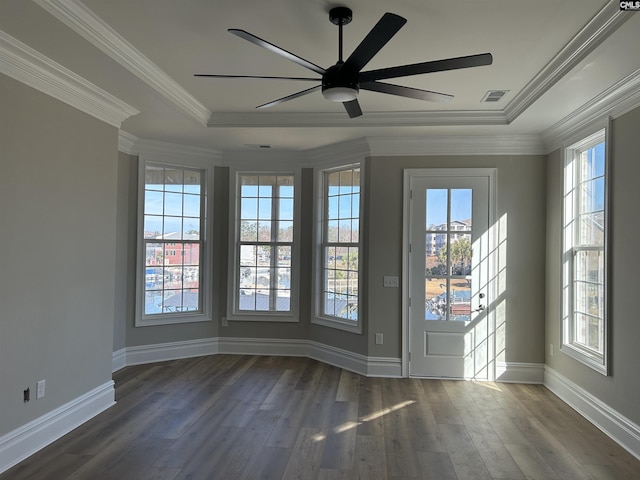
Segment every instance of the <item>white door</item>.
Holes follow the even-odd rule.
[[[465,169],[458,175],[450,169],[444,170],[436,169],[407,172],[409,213],[405,218],[408,222],[408,299],[408,333],[409,375],[418,377],[467,378],[487,379],[492,377],[490,323],[488,319],[490,249],[489,214],[489,191],[492,172],[485,169]]]

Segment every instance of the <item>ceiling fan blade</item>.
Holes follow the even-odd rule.
[[[282,98],[260,105],[255,108],[258,109],[263,109],[268,108],[300,97],[311,93],[317,90],[321,89],[321,85],[318,85],[305,90],[304,90]]]
[[[252,34],[240,29],[228,29],[229,32],[252,43],[284,57],[297,64],[322,75],[325,71],[325,69],[306,60],[292,53],[266,41]]]
[[[343,102],[344,107],[350,118],[354,118],[362,115],[362,111],[360,107],[359,103],[357,99],[352,100],[347,102]]]
[[[220,78],[238,78],[261,79],[272,79],[285,80],[308,81],[321,81],[321,78],[299,77],[291,77],[269,76],[240,75],[230,75],[208,74],[194,74],[195,77]]]
[[[444,103],[450,101],[455,97],[452,95],[419,89],[380,82],[365,82],[360,84],[360,89],[400,96],[410,98],[434,102]]]
[[[359,76],[359,81],[364,82],[429,73],[488,65],[492,64],[493,58],[489,52],[482,54],[466,56],[406,65],[361,72]]]
[[[383,16],[362,41],[346,61],[345,64],[353,68],[358,72],[368,63],[401,28],[408,20],[395,14],[389,13],[385,13]]]

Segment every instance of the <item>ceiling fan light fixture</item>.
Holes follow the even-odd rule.
[[[335,102],[340,102],[342,103],[351,101],[356,99],[359,91],[355,88],[340,86],[336,86],[323,89],[322,93],[325,99]]]

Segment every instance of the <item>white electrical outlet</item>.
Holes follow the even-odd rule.
[[[550,356],[553,356],[554,354],[554,345],[552,344],[550,344]]]
[[[228,321],[227,317],[222,317],[222,325],[223,327],[227,327],[228,325]]]
[[[383,334],[381,333],[376,333],[375,336],[375,343],[378,345],[382,345],[383,343]]]
[[[384,276],[383,279],[383,286],[387,288],[398,288],[399,286],[399,277],[395,276]]]
[[[37,382],[36,400],[37,399],[39,399],[45,396],[45,380],[42,380]]]

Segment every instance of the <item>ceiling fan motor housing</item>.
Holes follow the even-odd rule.
[[[326,70],[322,77],[322,91],[324,96],[330,99],[330,95],[325,94],[327,90],[336,89],[344,90],[345,89],[353,91],[353,100],[359,91],[358,73],[355,69],[351,68],[343,63],[339,62],[337,64],[330,67]],[[334,100],[337,101],[345,101],[343,100]]]

